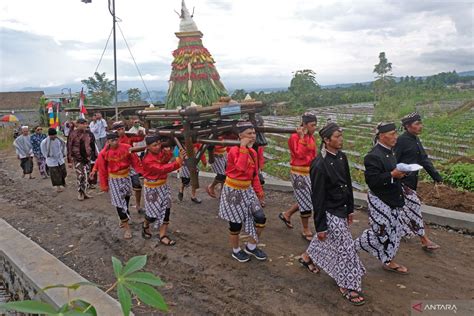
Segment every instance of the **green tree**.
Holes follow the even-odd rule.
[[[232,99],[235,100],[243,100],[245,97],[247,93],[244,89],[236,89],[231,96]]]
[[[112,104],[112,100],[115,95],[114,85],[114,81],[106,78],[106,74],[105,72],[101,74],[97,72],[95,72],[93,77],[88,77],[90,78],[81,81],[87,88],[88,97],[90,98],[90,103],[94,105],[98,105],[109,106]]]
[[[392,86],[394,82],[394,78],[392,74],[392,63],[390,63],[386,57],[385,52],[380,52],[379,57],[379,63],[375,65],[373,72],[377,74],[377,79],[374,83],[375,94],[379,96],[379,100],[382,99],[387,90]]]
[[[307,69],[303,69],[305,70],[300,70],[296,71],[290,83],[289,91],[295,95],[298,95],[312,93],[321,88],[315,78],[316,74],[313,70]]]
[[[133,104],[135,102],[141,101],[141,90],[138,88],[132,88],[128,90],[127,89],[128,100],[130,104]]]

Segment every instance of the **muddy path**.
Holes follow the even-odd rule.
[[[474,245],[471,237],[441,228],[430,228],[429,233],[443,248],[435,254],[424,253],[416,239],[403,243],[396,260],[409,267],[411,275],[403,276],[383,271],[378,261],[364,253],[360,255],[368,271],[362,282],[368,304],[361,307],[354,307],[342,299],[334,282],[326,274],[312,275],[298,265],[296,258],[308,245],[300,236],[299,218],[294,218],[295,229],[289,230],[277,218],[278,213],[293,204],[292,194],[267,190],[267,227],[260,243],[270,258],[267,262],[252,261],[242,265],[231,258],[227,238],[227,224],[217,217],[218,202],[199,192],[204,202],[200,205],[193,204],[186,194],[183,203],[176,200],[178,181],[173,177],[169,180],[173,191],[173,202],[170,233],[178,243],[172,248],[159,245],[157,238],[145,241],[140,235],[140,224],[143,220],[132,208],[134,238],[129,241],[122,240],[116,213],[107,196],[94,189],[93,199],[80,202],[76,200],[75,182],[71,169],[67,180],[69,186],[66,191],[58,194],[51,189],[49,180],[40,179],[35,168],[36,180],[21,179],[18,162],[11,151],[1,151],[0,156],[0,216],[84,277],[105,287],[114,281],[110,258],[114,255],[124,261],[135,255],[148,254],[147,270],[158,275],[167,283],[161,291],[170,307],[170,313],[177,315],[329,315],[410,314],[411,300],[432,299],[474,299],[472,256]],[[365,211],[357,211],[352,233],[357,237],[367,224]],[[135,306],[134,311],[137,315],[158,315],[158,313],[142,306]]]

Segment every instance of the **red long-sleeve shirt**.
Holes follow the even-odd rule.
[[[316,145],[315,140],[313,135],[305,134],[302,140],[296,132],[289,137],[288,144],[291,156],[290,165],[293,166],[310,167],[311,163],[317,154],[316,149]]]
[[[100,152],[97,160],[96,161],[95,167],[98,170],[101,187],[104,189],[108,187],[108,179],[110,174],[115,174],[125,172],[124,170],[129,170],[131,165],[138,173],[142,173],[143,171],[142,165],[137,155],[129,152],[131,146],[123,143],[119,143],[117,148],[112,148],[108,145]]]
[[[180,168],[182,164],[181,158],[177,158],[175,161],[171,162],[170,161],[173,156],[172,151],[164,149],[159,152],[158,154],[154,154],[150,152],[146,154],[142,161],[143,169],[143,177],[148,180],[153,180],[166,179],[169,173]]]
[[[234,146],[228,151],[227,160],[226,174],[228,178],[243,181],[251,181],[254,190],[259,197],[263,197],[263,190],[259,180],[258,173],[258,166],[256,162],[257,154],[254,149],[245,147]]]

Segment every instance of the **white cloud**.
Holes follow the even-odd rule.
[[[288,86],[293,70],[310,68],[317,72],[317,80],[322,84],[371,80],[373,67],[380,51],[385,51],[394,68],[394,75],[423,74],[451,70],[454,66],[458,71],[471,70],[472,64],[466,63],[466,56],[474,52],[473,27],[474,15],[474,2],[466,0],[456,1],[365,0],[361,1],[285,0],[221,0],[187,0],[188,9],[195,9],[194,19],[204,35],[203,42],[215,59],[217,68],[225,85],[232,88],[251,85],[266,87],[270,84],[280,87]],[[53,83],[63,85],[93,75],[111,28],[111,18],[105,0],[95,0],[89,5],[77,0],[17,1],[3,1],[0,7],[0,26],[1,90],[17,89],[26,86],[44,86]],[[149,88],[164,87],[169,76],[173,50],[177,48],[178,40],[173,33],[178,31],[179,20],[174,10],[179,11],[181,0],[142,0],[136,1],[116,0],[117,14],[122,29]],[[119,90],[121,81],[133,82],[139,76],[118,30]],[[111,42],[109,48],[98,70],[113,76]],[[143,90],[139,81],[135,84]],[[434,62],[426,62],[430,57]]]

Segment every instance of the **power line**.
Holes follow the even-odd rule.
[[[135,66],[143,84],[148,95],[149,101],[152,102],[150,93],[147,87],[140,71],[133,55],[126,39],[120,26],[120,23],[117,23],[119,30],[122,35],[122,36],[130,54]]]
[[[113,27],[110,32],[107,40],[103,51],[94,73],[97,72],[98,69],[100,65],[106,50],[111,36],[112,35]]]

